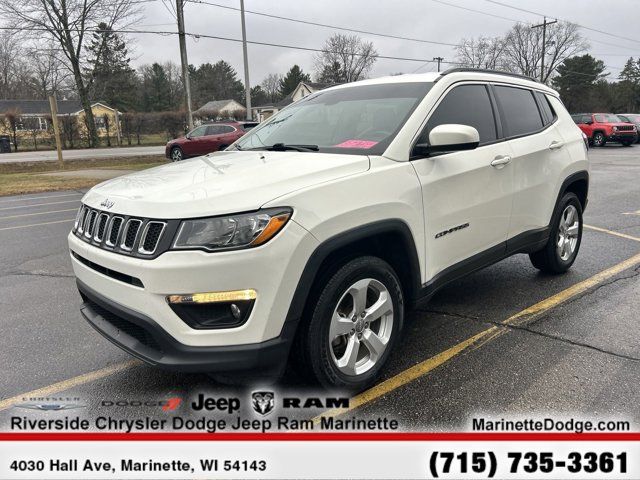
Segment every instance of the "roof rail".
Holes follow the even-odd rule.
[[[539,81],[531,77],[524,75],[516,73],[506,72],[497,70],[476,68],[466,67],[455,67],[446,70],[441,73],[441,76],[445,76],[452,73],[464,72],[486,73],[514,77],[524,79],[538,83],[540,83]]]

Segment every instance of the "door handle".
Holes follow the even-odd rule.
[[[556,150],[561,148],[564,146],[564,142],[558,141],[552,141],[548,148],[551,150]]]
[[[507,164],[511,162],[511,157],[507,155],[502,155],[504,156],[499,156],[495,157],[493,161],[491,162],[491,166],[496,167],[494,168],[500,169],[507,165]]]

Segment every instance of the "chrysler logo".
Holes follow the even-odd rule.
[[[110,209],[114,204],[115,202],[110,200],[107,198],[99,205],[101,206],[107,208],[105,209]]]

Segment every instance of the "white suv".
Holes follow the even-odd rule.
[[[549,273],[563,273],[573,264],[579,249],[589,181],[587,153],[583,137],[553,89],[524,77],[481,70],[455,69],[439,74],[404,75],[358,82],[323,90],[287,107],[238,140],[225,151],[132,174],[100,184],[87,193],[68,241],[78,286],[83,299],[82,313],[95,329],[119,347],[153,365],[179,370],[224,373],[227,379],[280,375],[287,361],[325,386],[358,389],[373,383],[399,340],[407,309],[451,281],[517,253],[528,253],[535,267]]]

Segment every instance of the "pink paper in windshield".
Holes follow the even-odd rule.
[[[338,144],[334,147],[343,148],[366,149],[368,149],[374,146],[379,142],[374,141],[354,139],[350,139]]]

